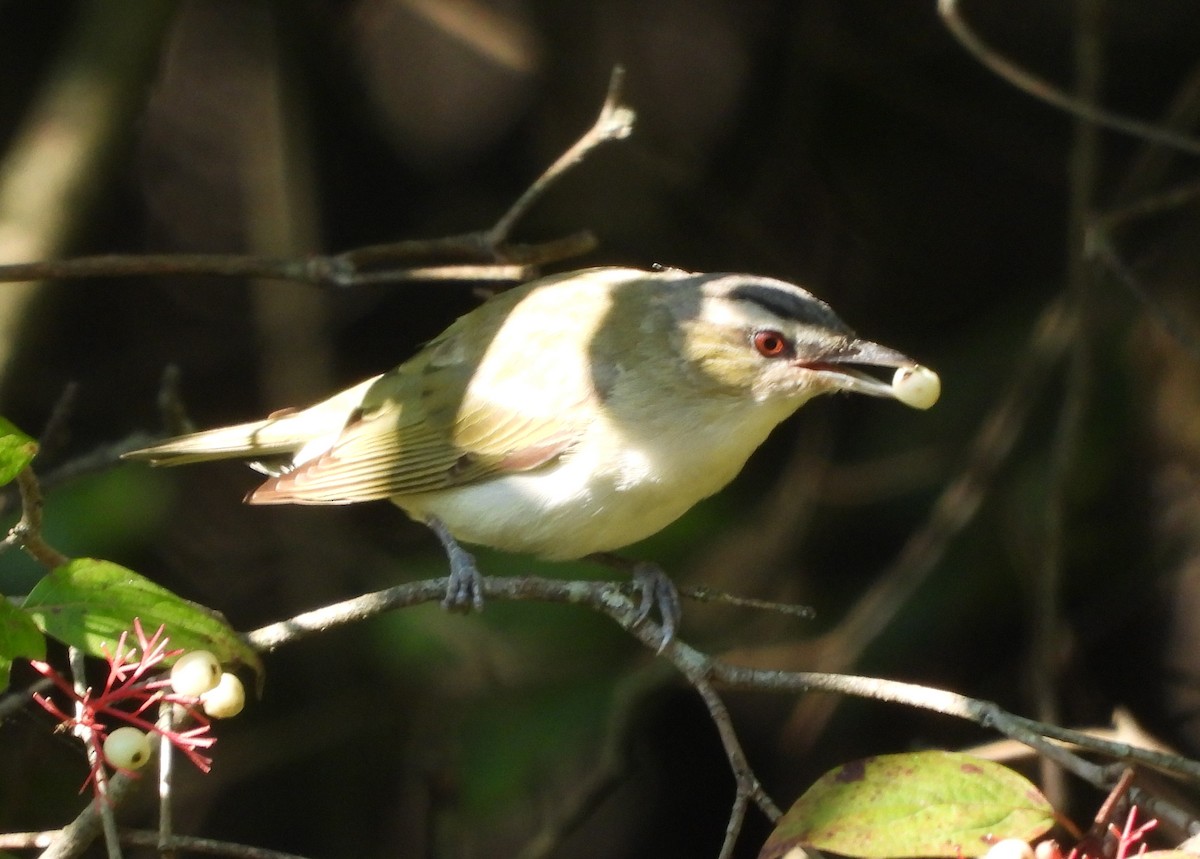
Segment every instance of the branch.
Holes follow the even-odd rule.
[[[975,34],[958,13],[958,0],[938,0],[937,9],[949,31],[980,63],[1015,87],[1063,111],[1097,125],[1173,148],[1191,155],[1200,155],[1200,141],[1144,121],[1110,112],[1087,101],[1070,95],[1051,83],[1030,73],[994,50]]]
[[[624,69],[617,65],[611,74],[608,91],[600,112],[593,126],[572,146],[565,152],[540,176],[486,234],[488,244],[494,248],[506,242],[514,226],[555,180],[580,161],[593,149],[606,142],[624,139],[632,133],[635,117],[634,111],[621,103]]]
[[[1097,787],[1110,787],[1120,776],[1120,770],[1094,764],[1058,744],[1062,741],[1126,764],[1139,764],[1178,774],[1200,783],[1200,762],[1035,721],[1012,714],[992,702],[917,684],[843,674],[777,671],[742,667],[715,659],[683,642],[677,635],[661,652],[664,635],[660,625],[642,616],[626,584],[594,580],[570,581],[532,577],[483,577],[481,591],[489,600],[532,601],[581,605],[605,615],[654,653],[661,653],[701,695],[713,717],[738,787],[727,832],[727,844],[736,836],[749,800],[753,800],[770,820],[780,814],[741,751],[727,713],[714,691],[719,688],[774,693],[828,692],[917,707],[975,723],[1027,745]],[[312,610],[246,633],[246,641],[264,653],[346,624],[363,622],[382,613],[419,604],[441,602],[448,582],[443,577],[399,585]],[[1141,792],[1136,801],[1157,815],[1172,820],[1189,832],[1200,832],[1200,824],[1184,812],[1157,797]],[[96,836],[99,826],[92,803],[65,831],[77,843],[81,832]],[[110,782],[110,801],[117,805],[129,782],[119,773]],[[46,857],[75,855],[64,848]]]
[[[0,550],[13,546],[19,547],[45,567],[52,569],[67,563],[69,559],[47,543],[42,536],[42,515],[43,499],[38,481],[32,469],[27,466],[17,476],[16,480],[19,488],[22,504],[22,516],[0,543]]]
[[[127,829],[120,832],[121,843],[129,846],[157,848],[164,850],[175,850],[221,856],[237,857],[241,859],[306,859],[295,854],[213,839],[178,835],[173,835],[164,843],[160,841],[156,831]],[[60,835],[63,830],[46,830],[48,831],[0,833],[0,850],[22,850],[45,848]]]
[[[721,850],[717,859],[728,859],[732,856],[750,801],[754,802],[773,824],[781,817],[782,812],[767,794],[746,758],[726,707],[707,677],[698,672],[688,678],[703,700],[717,729],[736,782],[736,793]]]
[[[620,102],[623,74],[619,67],[613,73],[606,98],[595,123],[542,174],[492,227],[475,232],[435,239],[420,239],[368,246],[329,256],[283,257],[231,254],[102,255],[63,260],[0,265],[0,282],[126,276],[220,276],[292,281],[333,289],[406,281],[525,281],[534,276],[539,266],[579,256],[596,247],[595,236],[586,231],[538,244],[510,245],[507,240],[516,224],[557,179],[602,143],[624,139],[633,131],[634,112]]]
[[[1200,784],[1200,762],[1127,743],[1107,741],[1094,736],[1014,715],[992,702],[917,684],[835,673],[777,671],[740,667],[708,656],[676,638],[661,652],[701,695],[713,716],[739,789],[729,828],[738,825],[747,799],[753,799],[771,820],[779,814],[742,754],[725,711],[714,691],[716,687],[749,691],[793,693],[823,691],[916,707],[963,719],[998,732],[1036,750],[1096,787],[1110,788],[1121,773],[1090,762],[1056,743],[1065,742],[1125,764],[1138,764],[1181,775]],[[651,620],[640,617],[637,606],[623,584],[600,581],[566,581],[527,577],[484,577],[481,585],[486,599],[527,600],[584,605],[607,616],[656,654],[662,645],[662,629]],[[408,583],[327,606],[247,633],[247,641],[267,653],[306,636],[367,619],[382,612],[443,599],[447,582],[446,578]],[[1200,831],[1200,825],[1185,812],[1141,791],[1136,802],[1190,831]]]
[[[122,855],[114,811],[109,794],[110,777],[101,760],[102,754],[100,745],[91,727],[82,720],[84,709],[82,701],[87,692],[86,671],[83,652],[71,645],[68,649],[68,655],[76,698],[75,709],[76,725],[72,733],[83,742],[96,788],[94,803],[98,810],[109,859],[122,859]]]

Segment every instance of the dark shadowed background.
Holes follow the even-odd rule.
[[[614,63],[626,67],[625,99],[639,114],[634,136],[596,151],[541,199],[514,236],[532,243],[591,228],[600,247],[563,267],[608,264],[756,272],[800,282],[827,300],[861,334],[905,352],[942,373],[944,400],[927,414],[865,397],[818,400],[777,431],[734,485],[632,553],[659,561],[682,582],[815,606],[812,623],[728,607],[686,604],[682,637],[699,648],[765,667],[805,669],[832,657],[813,641],[836,626],[927,518],[939,494],[967,468],[972,443],[1022,365],[1039,313],[1065,294],[1084,320],[1060,359],[1043,361],[1016,399],[1029,409],[977,512],[849,669],[938,685],[1072,725],[1104,725],[1124,706],[1166,740],[1200,753],[1194,612],[1200,521],[1196,206],[1183,205],[1123,223],[1111,238],[1156,312],[1101,267],[1079,264],[1079,221],[1195,179],[1196,159],[1108,132],[1080,145],[1074,120],[1004,83],[970,57],[939,22],[933,0],[601,0],[345,0],[76,3],[0,3],[0,261],[111,252],[328,253],[396,239],[445,236],[487,227],[595,118]],[[178,830],[317,856],[512,856],[616,759],[614,783],[552,856],[715,856],[734,787],[713,727],[696,696],[612,624],[573,606],[495,603],[469,618],[422,606],[294,645],[268,658],[265,696],[219,730],[212,774],[181,773]],[[196,278],[125,278],[0,288],[0,414],[38,435],[69,384],[78,386],[63,432],[46,443],[42,473],[137,431],[161,432],[156,398],[165,366],[178,365],[187,413],[202,428],[304,404],[396,364],[479,300],[471,284],[385,284],[334,292],[296,284]],[[235,463],[160,472],[126,464],[50,487],[47,536],[63,552],[114,559],[250,628],[395,582],[445,574],[436,540],[386,503],[350,508],[248,508],[239,503],[257,476]],[[825,768],[861,755],[992,739],[951,721],[878,703],[847,702],[820,722],[803,699],[731,693],[734,721],[769,792],[785,807]],[[1108,0],[1100,5],[1099,56],[1086,63],[1108,108],[1158,122],[1175,107],[1186,132],[1198,116],[1200,5],[1153,0]],[[24,213],[3,189],[71,165],[48,133],[16,164],[22,134],[84,30],[96,55],[119,54],[120,97],[94,124],[115,123],[87,157],[81,190],[50,213]],[[61,826],[82,804],[83,754],[41,712],[0,724],[0,830]],[[1082,27],[1072,2],[965,2],[961,13],[996,50],[1071,91]],[[484,573],[594,577],[608,571],[479,553]],[[0,592],[22,594],[41,573],[30,560],[0,555]],[[768,826],[752,814],[741,855],[753,855]],[[1096,797],[1076,791],[1070,810],[1086,821]],[[1165,312],[1191,334],[1172,337],[1154,317]],[[102,85],[102,72],[88,71],[74,85]]]

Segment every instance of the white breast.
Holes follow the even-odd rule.
[[[594,427],[573,451],[551,466],[449,490],[392,499],[416,520],[436,516],[462,541],[550,559],[578,558],[591,553],[619,549],[663,529],[700,500],[723,488],[737,473],[772,428],[797,407],[793,404],[741,404],[734,410],[716,403],[710,413],[684,427],[665,422],[659,431],[634,438],[611,425]]]

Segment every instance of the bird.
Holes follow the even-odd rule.
[[[799,285],[769,277],[734,273],[696,273],[674,268],[600,267],[549,275],[499,293],[459,318],[402,364],[308,407],[278,411],[262,420],[182,435],[124,454],[125,458],[165,466],[232,458],[248,460],[268,478],[244,499],[251,504],[339,505],[388,499],[413,519],[429,525],[447,553],[450,569],[444,606],[466,610],[482,607],[481,575],[463,543],[551,560],[606,558],[673,523],[696,503],[728,485],[776,426],[817,395],[841,391],[896,399],[917,409],[930,407],[941,392],[937,374],[893,349],[858,338],[827,304]],[[678,591],[656,564],[628,562],[640,591],[639,621],[657,608],[665,647],[674,635],[681,614]],[[895,369],[891,381],[865,372],[867,367]]]

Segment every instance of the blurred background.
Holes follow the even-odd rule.
[[[779,429],[735,484],[629,554],[659,561],[679,582],[814,606],[813,622],[723,606],[686,604],[681,638],[707,652],[765,668],[846,670],[938,685],[1067,725],[1106,726],[1126,711],[1166,743],[1200,754],[1196,704],[1200,433],[1194,156],[1080,125],[986,71],[945,31],[932,0],[602,0],[588,4],[532,0],[151,0],[0,3],[0,262],[104,253],[237,252],[297,256],[486,229],[596,117],[614,64],[625,66],[625,101],[638,112],[632,138],[600,148],[550,190],[515,231],[527,243],[592,229],[600,246],[558,269],[607,264],[756,272],[806,284],[860,332],[940,371],[944,400],[927,414],[865,397],[820,399]],[[695,693],[612,624],[575,606],[495,603],[469,618],[422,606],[291,645],[268,658],[265,696],[219,730],[213,773],[180,772],[177,830],[314,856],[710,856],[719,848],[735,787],[711,721]],[[133,434],[164,431],[157,399],[165,367],[178,367],[181,400],[199,428],[240,421],[311,401],[395,365],[479,300],[476,283],[382,284],[345,290],[207,277],[104,279],[0,286],[0,413],[35,436],[59,413],[36,467],[47,480],[47,538],[64,553],[117,560],[247,629],[397,582],[445,575],[435,538],[387,503],[346,508],[247,508],[240,501],[258,475],[234,463],[158,472],[134,464],[82,470],[71,465]],[[1193,131],[1200,108],[1200,6],[1156,0],[965,2],[960,12],[996,51],[1071,92],[1080,88],[1114,111]],[[864,755],[993,739],[960,723],[879,703],[730,692],[727,700],[752,764],[784,808],[828,767]],[[82,806],[83,753],[38,711],[0,724],[0,831],[60,826]],[[484,573],[602,578],[608,571],[479,552]],[[0,593],[23,594],[43,572],[13,551],[0,556]],[[1058,797],[1084,823],[1097,797],[1070,782]],[[754,855],[769,826],[752,812],[739,855]],[[1125,278],[1083,253],[1110,248]],[[152,826],[149,793],[128,820]]]

